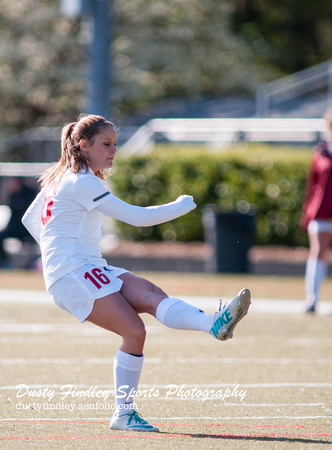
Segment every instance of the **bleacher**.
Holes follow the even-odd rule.
[[[139,129],[121,148],[121,153],[127,155],[148,153],[153,147],[154,141],[181,142],[199,142],[214,150],[221,149],[227,143],[243,141],[252,142],[266,142],[291,143],[313,145],[323,136],[325,124],[323,119],[317,119],[263,118],[218,118],[214,119],[153,119]]]

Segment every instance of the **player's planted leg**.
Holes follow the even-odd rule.
[[[137,391],[140,376],[143,365],[144,357],[143,355],[137,356],[125,353],[118,349],[114,362],[114,381],[115,389],[116,409],[110,423],[111,429],[121,430],[125,430],[158,432],[158,429],[146,421],[135,411],[134,406],[133,399]]]

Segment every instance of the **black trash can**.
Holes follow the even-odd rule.
[[[235,211],[227,212],[223,212],[212,206],[209,206],[203,209],[203,222],[205,238],[206,242],[211,245],[213,252],[211,259],[206,262],[206,271],[210,272],[219,273],[225,272],[230,273],[249,273],[249,267],[248,252],[252,244],[255,228],[255,214],[250,212],[246,213],[242,213]]]

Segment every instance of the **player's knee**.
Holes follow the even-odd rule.
[[[137,322],[137,323],[133,325],[127,333],[127,337],[131,339],[144,344],[146,336],[146,330],[143,322]]]
[[[159,297],[167,298],[167,294],[159,287],[155,285],[154,285],[153,289],[153,293]]]

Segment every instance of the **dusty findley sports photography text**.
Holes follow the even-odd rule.
[[[204,389],[196,387],[188,387],[184,384],[180,385],[174,384],[170,384],[162,388],[153,387],[142,389],[132,389],[128,392],[128,386],[124,385],[120,386],[116,394],[117,399],[126,397],[131,398],[150,398],[181,399],[188,398],[206,400],[214,400],[218,399],[222,401],[238,398],[242,401],[246,397],[247,391],[243,389],[240,389],[239,385],[222,389]],[[57,389],[51,387],[34,388],[22,383],[14,388],[17,389],[16,398],[21,398],[25,397],[32,398],[45,399],[50,402],[56,395],[60,396],[61,401],[80,398],[83,399],[101,399],[105,402],[109,398],[115,395],[114,391],[109,389],[100,389],[97,385],[91,386],[87,389],[81,389],[71,384],[64,385]]]

